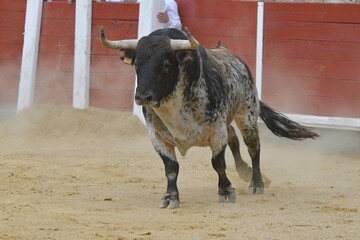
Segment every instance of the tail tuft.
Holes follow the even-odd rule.
[[[302,140],[308,138],[314,139],[319,136],[317,133],[310,131],[310,129],[295,122],[291,120],[283,114],[277,112],[268,106],[264,103],[260,101],[260,116],[263,120],[268,128],[277,136],[282,137],[288,138],[294,140]]]

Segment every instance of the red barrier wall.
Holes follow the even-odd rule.
[[[179,12],[184,27],[188,27],[191,32],[200,43],[206,47],[215,47],[220,39],[222,45],[227,47],[243,59],[249,66],[255,78],[256,39],[257,11],[257,2],[253,1],[241,1],[225,0],[221,1],[215,0],[178,0]]]
[[[265,3],[264,46],[263,93],[263,100],[283,112],[325,116],[360,117],[360,4],[327,4],[305,3]]]
[[[20,77],[21,59],[22,55],[23,37],[25,18],[26,0],[8,1],[10,0],[0,0],[0,104],[12,104],[16,105],[17,101],[19,81]]]

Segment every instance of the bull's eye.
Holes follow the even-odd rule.
[[[167,72],[171,66],[172,65],[169,60],[165,60],[163,64],[163,68],[165,72]]]

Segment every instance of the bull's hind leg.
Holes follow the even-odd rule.
[[[238,137],[236,135],[235,129],[230,125],[228,125],[228,144],[233,155],[235,162],[235,166],[239,176],[242,179],[246,182],[250,182],[252,175],[252,168],[248,166],[248,164],[242,159],[240,151],[240,145]]]
[[[257,117],[253,115],[246,116],[242,115],[235,116],[236,123],[240,130],[242,134],[244,141],[248,148],[248,151],[252,161],[252,177],[251,182],[248,189],[254,193],[259,194],[263,193],[264,188],[264,184],[262,178],[260,170],[260,142],[259,138],[257,125],[256,120]]]
[[[230,125],[228,127],[228,144],[230,148],[234,158],[235,162],[235,166],[239,176],[242,179],[246,182],[250,182],[252,178],[252,173],[253,171],[251,167],[242,159],[240,151],[240,144],[234,128]],[[271,182],[271,180],[264,175],[265,174],[262,174],[262,178],[265,186],[266,187],[270,186]]]

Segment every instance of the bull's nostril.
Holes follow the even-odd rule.
[[[153,100],[153,96],[150,94],[137,93],[135,96],[135,100],[138,105],[148,104],[152,102]]]
[[[154,98],[150,95],[146,97],[145,101],[148,103],[150,103],[153,99]]]

